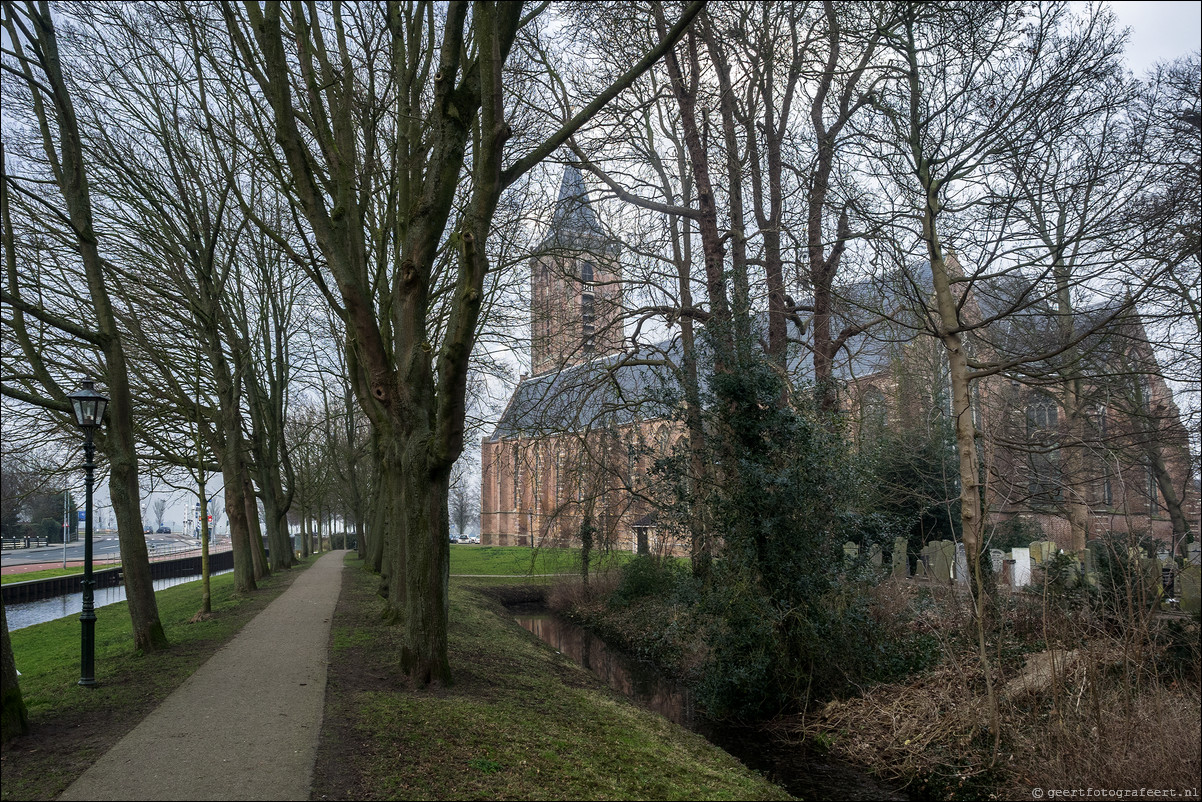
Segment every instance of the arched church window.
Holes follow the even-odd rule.
[[[512,446],[513,468],[512,510],[517,511],[520,509],[520,499],[522,479],[522,462],[518,444],[516,443]]]
[[[1058,448],[1055,442],[1058,425],[1058,405],[1052,397],[1042,393],[1035,393],[1029,398],[1027,408],[1028,462],[1028,491],[1033,505],[1058,503],[1063,500]]]
[[[594,282],[594,268],[593,263],[587,260],[583,260],[580,267],[581,279],[583,283],[588,284]]]
[[[1058,426],[1058,407],[1054,399],[1047,395],[1041,393],[1032,395],[1027,405],[1027,433],[1029,439],[1046,439],[1055,434]]]

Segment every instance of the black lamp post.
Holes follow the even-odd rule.
[[[86,476],[84,577],[82,581],[83,592],[81,620],[81,678],[77,684],[90,687],[97,685],[94,674],[95,621],[93,586],[93,529],[92,506],[94,463],[94,432],[100,426],[109,399],[94,390],[92,381],[84,380],[80,390],[68,395],[72,403],[76,423],[85,433],[85,467]]]

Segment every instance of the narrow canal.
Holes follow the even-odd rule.
[[[638,704],[698,733],[795,796],[807,799],[834,800],[906,800],[906,796],[880,782],[859,768],[810,751],[802,744],[759,729],[723,726],[707,720],[697,708],[688,692],[667,680],[652,667],[612,649],[588,631],[551,613],[540,612],[515,615],[519,624],[553,647],[602,679],[613,688]]]
[[[82,591],[43,600],[5,605],[5,612],[10,631],[72,615],[79,615],[82,611]],[[94,606],[97,608],[126,600],[125,585],[94,589]],[[176,585],[199,580],[201,575],[194,575],[153,580],[153,587],[156,592]],[[213,572],[211,576],[230,572],[230,570]]]

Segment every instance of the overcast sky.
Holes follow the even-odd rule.
[[[1202,2],[1123,2],[1109,3],[1122,25],[1131,28],[1127,48],[1128,62],[1132,71],[1141,78],[1157,61],[1171,61],[1202,48]]]

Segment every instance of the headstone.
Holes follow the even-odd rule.
[[[853,542],[849,541],[844,543],[843,548],[846,561],[855,561],[858,556],[858,546]]]
[[[1035,558],[1036,545],[1038,548],[1038,562],[1041,564],[1046,564],[1057,554],[1059,550],[1054,541],[1037,541],[1031,544],[1032,558]]]
[[[1000,576],[1002,572],[1005,555],[1002,550],[994,548],[989,550],[990,562],[990,566],[993,573]]]
[[[1034,564],[1044,564],[1050,561],[1059,550],[1054,541],[1035,541],[1030,544],[1029,549],[1031,559]]]
[[[1098,553],[1096,547],[1087,547],[1084,552],[1085,556],[1084,567],[1084,580],[1088,585],[1096,587],[1098,583]]]
[[[933,543],[933,576],[936,581],[949,584],[952,580],[952,573],[955,556],[955,544],[951,541],[941,540]]]
[[[896,578],[907,578],[909,574],[907,547],[907,539],[899,536],[895,541],[892,556],[892,575]]]
[[[1200,585],[1202,585],[1202,567],[1197,564],[1192,564],[1181,571],[1176,580],[1177,594],[1180,610],[1196,616],[1202,611],[1202,598],[1200,598]]]
[[[925,580],[930,578],[927,566],[927,558],[924,554],[916,563],[914,577],[917,579]]]
[[[1069,555],[1070,564],[1069,569],[1064,578],[1066,586],[1070,588],[1075,587],[1080,583],[1082,572],[1082,565],[1076,553]]]
[[[1202,565],[1202,543],[1194,542],[1187,545],[1188,561],[1191,564],[1197,566]]]
[[[956,543],[954,554],[954,578],[956,582],[963,584],[968,583],[969,579],[969,567],[965,548],[963,543]]]
[[[879,544],[874,544],[870,547],[869,554],[869,562],[876,567],[881,567],[883,562],[882,550]]]
[[[1031,574],[1031,564],[1030,549],[1025,547],[1017,547],[1011,550],[1011,558],[1014,562],[1011,583],[1014,588],[1024,587],[1030,584]]]

